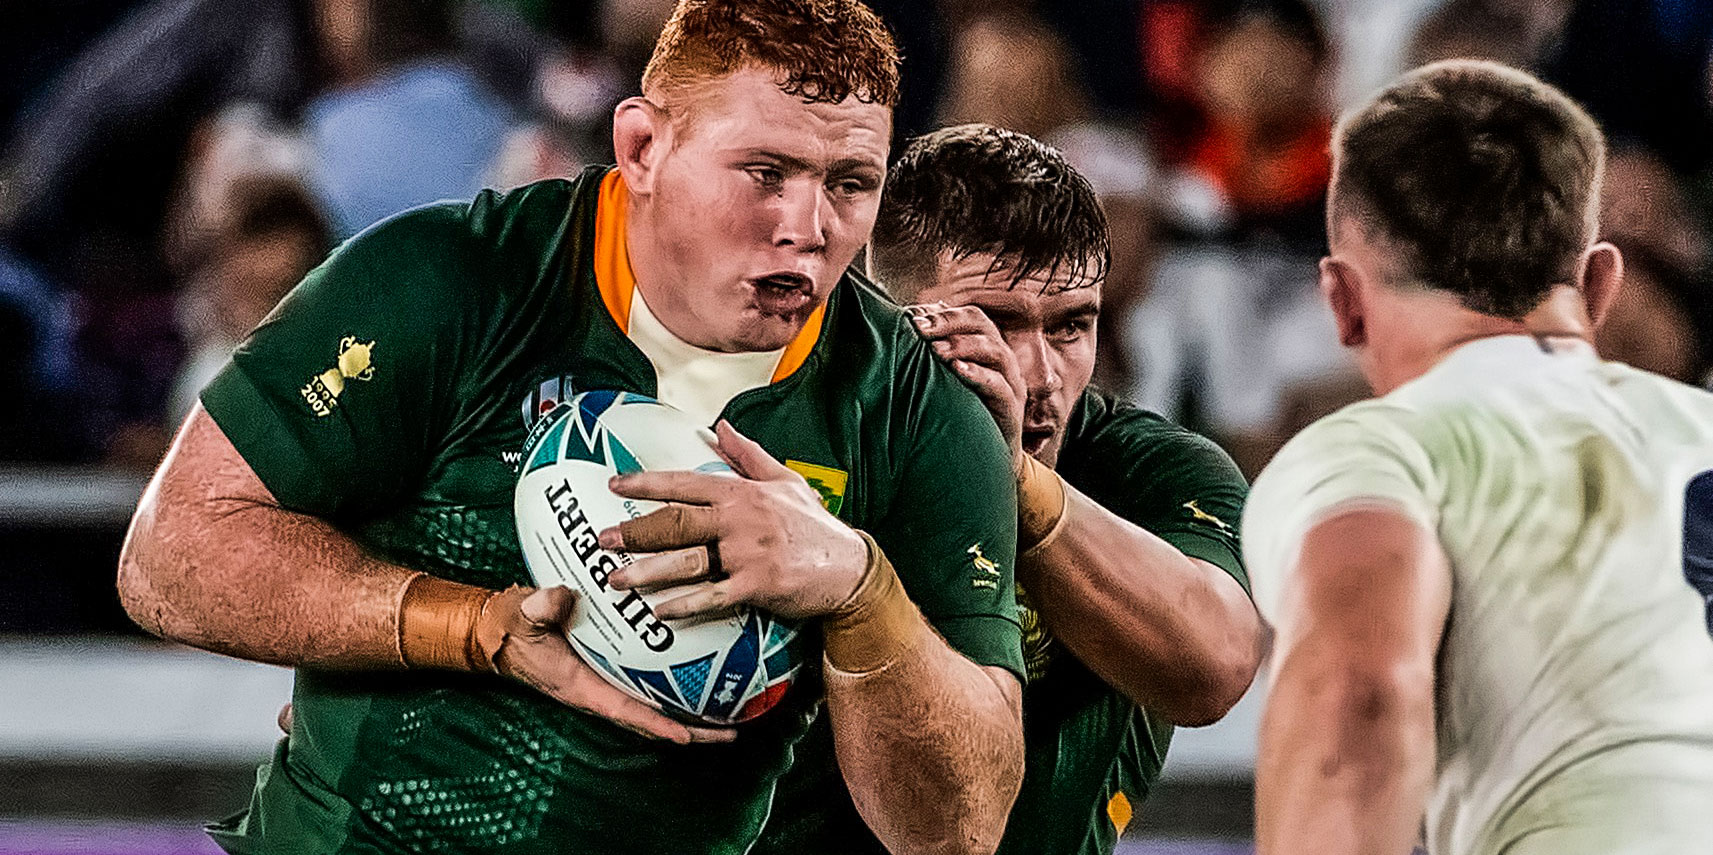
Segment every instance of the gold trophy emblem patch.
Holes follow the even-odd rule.
[[[366,381],[372,378],[375,370],[371,360],[376,341],[360,342],[353,336],[345,336],[340,342],[335,366],[314,377],[299,391],[317,417],[329,416],[336,406],[348,380]]]

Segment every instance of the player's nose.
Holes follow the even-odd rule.
[[[775,246],[792,248],[800,252],[816,252],[826,245],[827,203],[825,194],[817,182],[802,181],[789,183],[781,195],[777,208],[777,219],[773,237]]]
[[[1045,332],[1037,330],[1023,336],[1014,336],[1010,342],[1030,398],[1037,398],[1051,395],[1059,391],[1063,385],[1062,376],[1053,358],[1053,352],[1046,339]]]

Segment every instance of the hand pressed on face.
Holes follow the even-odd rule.
[[[653,609],[660,618],[671,619],[720,614],[740,605],[754,605],[786,618],[799,619],[827,614],[846,602],[858,587],[868,563],[867,545],[853,530],[826,511],[804,479],[723,421],[717,427],[718,451],[741,477],[692,472],[645,472],[613,478],[611,488],[621,496],[669,502],[666,507],[600,532],[601,547],[646,554],[608,579],[613,588],[674,588],[679,593]]]
[[[937,351],[972,367],[955,370],[977,391],[994,415],[1009,442],[1010,405],[994,406],[1003,398],[1002,387],[1015,390],[1021,404],[1021,451],[1052,467],[1055,463],[1075,405],[1092,377],[1096,350],[1095,324],[1100,311],[1100,284],[1083,282],[1070,270],[1047,271],[1015,279],[1013,261],[982,252],[965,256],[943,251],[932,282],[915,295],[926,306],[913,313],[936,320],[934,334],[917,325],[926,338],[947,341]],[[984,342],[995,333],[1007,353],[997,354]],[[1001,382],[991,371],[1016,372]],[[995,369],[1003,361],[1009,368]],[[970,311],[987,322],[977,321]]]
[[[1028,391],[1016,359],[998,328],[984,312],[973,306],[949,307],[944,302],[906,307],[918,332],[978,395],[994,418],[1012,453],[1014,469],[1021,466],[1023,454],[1021,432]]]
[[[514,587],[493,597],[483,609],[478,630],[478,642],[502,675],[518,680],[568,706],[599,716],[641,735],[680,743],[732,741],[736,732],[728,729],[688,726],[675,721],[608,683],[573,651],[566,637],[577,595],[566,588],[533,589]]]

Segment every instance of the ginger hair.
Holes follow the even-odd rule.
[[[748,67],[774,71],[781,89],[810,103],[840,103],[848,97],[888,107],[897,105],[900,56],[891,34],[879,16],[858,0],[680,0],[658,39],[641,81],[644,95],[664,107],[685,90]]]

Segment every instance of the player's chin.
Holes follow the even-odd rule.
[[[812,309],[781,314],[766,312],[751,306],[743,315],[740,322],[729,337],[733,349],[750,352],[777,350],[786,347],[802,331],[812,313]]]

